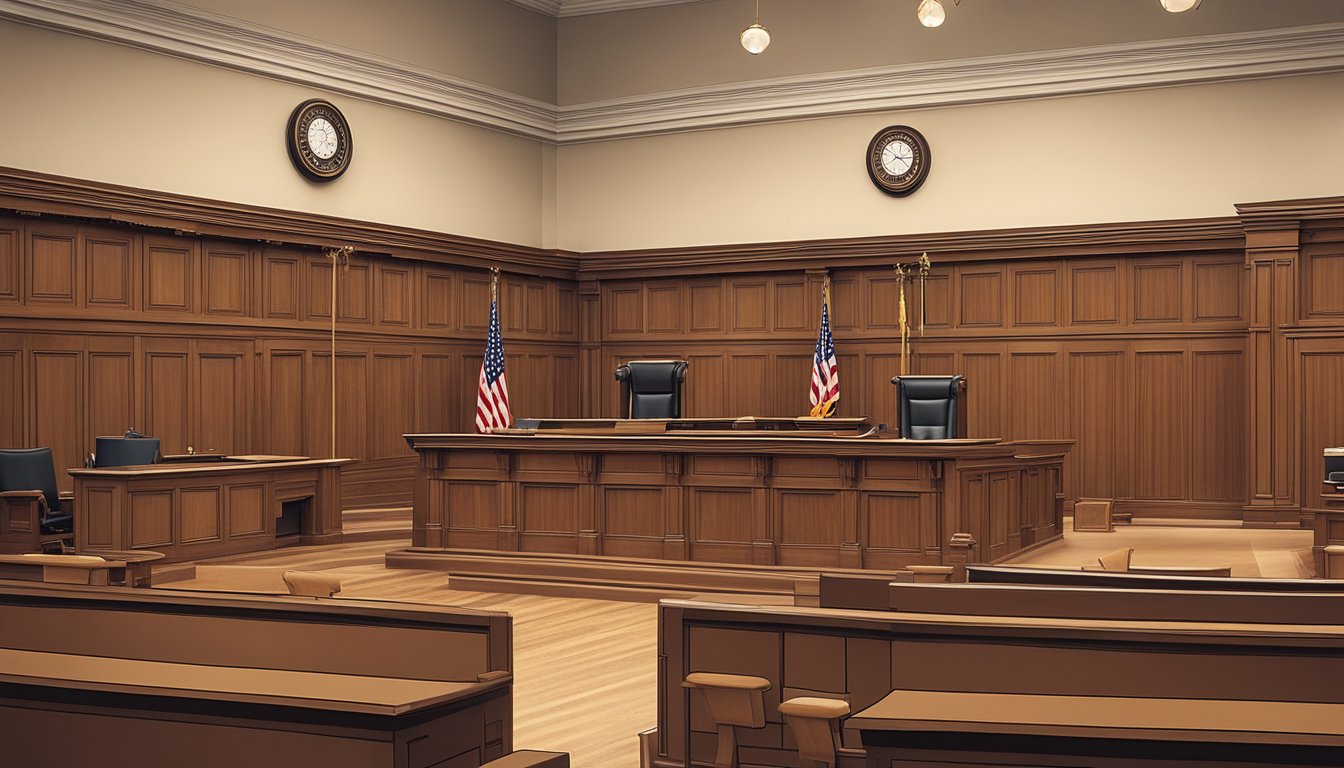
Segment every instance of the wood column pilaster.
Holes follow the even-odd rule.
[[[1301,506],[1295,474],[1300,426],[1294,417],[1296,390],[1293,384],[1292,341],[1284,333],[1297,322],[1298,262],[1300,243],[1300,222],[1294,219],[1247,222],[1246,226],[1246,264],[1248,271],[1248,406],[1247,447],[1248,471],[1247,506],[1242,509],[1244,527],[1298,527]]]
[[[601,348],[602,325],[599,281],[587,280],[579,283],[580,306],[579,325],[580,338],[579,351],[579,385],[581,418],[602,418],[602,393],[607,391],[603,377]]]

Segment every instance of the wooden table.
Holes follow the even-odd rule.
[[[145,550],[135,551],[122,551],[106,550],[98,552],[90,552],[86,554],[95,554],[106,559],[117,560],[126,564],[124,586],[138,588],[147,588],[152,587],[152,564],[165,558],[163,553]]]
[[[507,434],[412,434],[405,437],[419,455],[415,496],[413,543],[418,548],[564,554],[602,558],[636,558],[765,566],[884,569],[1000,560],[1061,536],[1063,463],[1072,441],[1002,442],[994,439],[918,441],[885,438],[854,429],[828,436],[811,429],[743,429],[739,420],[705,420],[704,429],[675,429],[639,424],[648,434],[621,428],[621,423],[568,421],[559,430],[514,430]],[[958,550],[950,540],[955,533],[970,533],[979,543],[973,551]]]
[[[351,459],[292,459],[277,461],[226,461],[69,470],[75,481],[75,538],[77,551],[95,554],[147,550],[163,553],[165,563],[274,548],[277,544],[276,521],[286,510],[301,517],[300,534],[280,543],[312,544],[340,542],[342,528],[340,471]]]
[[[1185,760],[1198,755],[1199,765],[1230,764],[1243,765],[1272,758],[1275,765],[1336,766],[1344,755],[1344,705],[1335,703],[1082,696],[1063,696],[897,690],[850,718],[846,727],[859,730],[870,767],[915,764],[985,765],[1008,757],[1011,765],[1117,766],[1187,764]]]

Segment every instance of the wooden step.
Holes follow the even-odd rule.
[[[450,588],[644,601],[662,598],[715,593],[733,595],[760,595],[807,603],[816,600],[820,572],[853,572],[878,575],[886,572],[843,569],[701,563],[590,556],[446,549],[411,548],[387,552],[386,567],[444,571],[449,574]]]

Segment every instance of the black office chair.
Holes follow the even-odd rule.
[[[957,401],[960,390],[964,388],[964,379],[961,375],[949,376],[897,376],[891,380],[897,387],[898,412],[900,436],[906,439],[926,440],[962,437],[957,418]]]
[[[0,552],[31,552],[54,546],[65,549],[64,541],[73,538],[73,510],[65,506],[59,496],[51,448],[0,450]]]
[[[630,362],[617,368],[615,374],[616,379],[621,382],[621,419],[673,419],[682,417],[682,388],[688,363],[680,360],[647,360]]]
[[[91,467],[113,467],[145,465],[159,463],[161,459],[159,438],[133,435],[129,434],[121,437],[106,437],[100,436],[95,438],[95,451]]]

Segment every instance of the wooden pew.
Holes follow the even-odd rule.
[[[1291,702],[964,693],[897,690],[850,720],[850,726],[860,731],[871,765],[990,765],[1011,754],[1014,765],[1059,765],[1120,768],[1139,766],[1226,768],[1230,766],[1338,766],[1344,753],[1344,722],[1338,718],[1340,705]]]
[[[355,600],[194,593],[0,582],[0,718],[6,733],[3,755],[26,767],[127,764],[142,768],[178,766],[311,765],[340,766],[477,766],[512,752],[511,617],[500,612]]]
[[[1245,623],[1344,624],[1344,584],[1335,592],[1308,591],[1291,593],[1165,589],[1123,589],[1110,586],[1077,587],[1065,585],[1010,584],[919,584],[892,582],[880,583],[880,579],[822,574],[820,594],[820,607],[859,610],[899,611],[904,613],[1049,618],[1216,621]]]
[[[971,583],[1004,583],[1083,586],[1108,586],[1127,589],[1164,589],[1265,592],[1344,591],[1344,580],[1238,578],[1173,575],[1167,569],[1161,573],[1092,571],[998,566],[968,565],[966,569],[967,581]]]
[[[1164,590],[1125,590],[1109,588],[984,584],[927,585],[895,583],[888,585],[889,610],[916,614],[1109,620],[1215,622],[1259,624],[1344,625],[1344,592],[1261,593]]]
[[[1344,627],[1335,619],[1313,619],[1314,623],[1225,622],[1154,619],[1069,618],[905,613],[799,607],[737,606],[697,601],[664,600],[659,607],[659,753],[654,766],[681,766],[689,748],[698,765],[714,759],[717,733],[709,713],[681,684],[693,671],[754,676],[770,681],[764,696],[764,728],[738,728],[739,758],[745,764],[802,767],[779,712],[780,702],[797,697],[842,698],[856,714],[870,708],[895,691],[1204,700],[1238,702],[1298,702],[1328,705],[1332,715],[1344,721]],[[846,721],[842,725],[838,768],[861,768],[867,760],[858,731]],[[1256,599],[1286,597],[1292,603],[1279,618],[1292,618],[1320,604],[1340,605],[1335,595],[1253,595]],[[976,587],[904,585],[906,589],[970,591]]]

